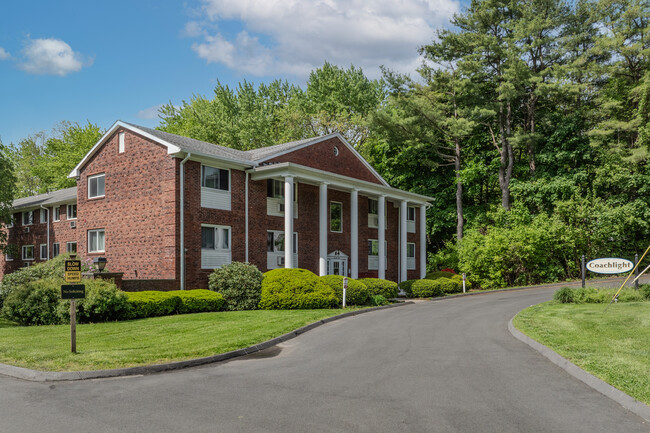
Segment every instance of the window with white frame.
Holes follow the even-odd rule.
[[[32,245],[24,245],[26,246],[22,246],[22,260],[34,260],[34,246]]]
[[[415,233],[416,231],[415,218],[416,213],[416,209],[413,207],[407,207],[407,213],[406,217],[407,223],[407,232],[411,233]]]
[[[60,253],[60,244],[58,243],[54,243],[53,246],[53,257],[57,257]]]
[[[120,132],[118,135],[118,153],[124,153],[125,151],[125,134],[124,132]]]
[[[379,223],[378,214],[378,200],[376,199],[368,198],[368,227],[373,228],[378,228],[378,221]],[[385,219],[385,229],[387,226],[387,206],[384,207]]]
[[[338,202],[330,201],[330,231],[340,233],[343,231],[342,224],[342,203]]]
[[[88,253],[96,253],[105,252],[105,233],[104,229],[94,229],[88,231]]]
[[[77,205],[75,204],[68,204],[67,207],[67,219],[76,219],[77,217]]]
[[[53,219],[56,222],[60,221],[60,206],[56,206],[52,209],[54,210]]]
[[[101,174],[93,175],[88,177],[88,198],[97,198],[105,196],[105,174],[103,173]]]
[[[215,189],[223,191],[229,191],[230,177],[230,170],[203,165],[202,168],[202,187],[207,188]]]
[[[416,268],[415,253],[416,248],[415,247],[415,243],[407,243],[406,256],[407,254],[407,270],[415,270]]]
[[[368,239],[368,270],[377,270],[379,267],[379,244],[378,240],[374,239]],[[385,257],[387,257],[387,241],[385,241],[385,253]]]
[[[284,231],[270,230],[267,233],[267,269],[276,269],[284,266],[285,238]],[[298,234],[294,231],[292,244],[293,256],[293,266],[297,268],[298,256]]]
[[[47,244],[40,244],[40,259],[43,260],[47,260],[48,258],[48,251]]]
[[[47,223],[48,217],[48,210],[46,209],[40,209],[39,214],[40,218],[39,216],[40,223]]]
[[[231,242],[232,231],[230,226],[212,225],[201,225],[201,263],[202,269],[216,269],[231,263]]]
[[[13,248],[9,248],[6,250],[5,257],[5,261],[13,261],[15,257]]]
[[[66,245],[66,252],[69,253],[76,253],[77,251],[77,242],[67,242]]]
[[[32,225],[34,221],[34,211],[28,211],[22,213],[22,222],[23,226]]]
[[[267,215],[276,216],[284,216],[285,205],[284,198],[284,180],[269,179],[267,182]],[[293,208],[294,218],[298,218],[297,193],[298,186],[296,182],[293,183],[293,201],[294,203]]]

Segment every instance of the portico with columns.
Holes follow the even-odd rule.
[[[247,170],[252,182],[272,180],[284,182],[284,233],[294,233],[299,225],[318,232],[318,246],[299,241],[306,236],[297,231],[297,254],[300,267],[309,269],[320,275],[337,274],[353,278],[376,277],[400,282],[408,279],[423,278],[426,273],[426,211],[431,198],[388,186],[288,162],[260,166]],[[286,241],[284,245],[284,268],[297,267],[292,258],[293,242]],[[316,251],[318,260],[313,269],[308,257]],[[295,187],[300,192],[297,202],[293,201]],[[293,206],[298,206],[297,219]],[[316,217],[309,219],[313,213]]]

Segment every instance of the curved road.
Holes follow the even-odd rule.
[[[551,298],[554,289],[536,289],[480,295],[416,304],[357,316],[326,324],[279,346],[249,357],[205,367],[148,376],[72,382],[34,383],[0,376],[0,432],[387,432],[482,432],[650,432],[649,424],[583,384],[510,335],[506,324],[520,309]]]

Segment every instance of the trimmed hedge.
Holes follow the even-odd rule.
[[[643,296],[646,300],[650,300],[650,284],[646,284],[640,286],[639,290]]]
[[[112,321],[126,320],[132,318],[133,314],[133,308],[129,303],[126,293],[118,289],[113,281],[100,279],[94,280],[83,280],[82,282],[86,288],[86,298],[77,300],[77,321],[80,323],[94,323]],[[70,300],[60,301],[58,308],[58,314],[63,323],[69,323]]]
[[[220,311],[223,307],[225,302],[221,294],[208,290],[193,290],[179,291],[154,291],[128,292],[127,295],[129,304],[133,307],[133,318],[141,318],[179,314],[215,311]]]
[[[425,278],[430,280],[434,280],[440,278],[451,278],[457,274],[452,272],[440,271],[433,271],[435,272],[430,272],[426,274]]]
[[[50,325],[62,323],[57,313],[57,307],[60,301],[60,287],[57,291],[56,284],[61,280],[51,279],[28,282],[11,291],[4,301],[2,312],[2,316],[11,321],[24,325]]]
[[[617,289],[597,289],[592,287],[582,288],[574,288],[564,287],[555,292],[553,299],[561,303],[573,303],[577,304],[590,303],[609,303],[612,299],[617,291]],[[630,288],[625,288],[618,294],[618,302],[639,302],[649,299],[644,296],[646,294],[641,290],[637,291]]]
[[[358,280],[367,286],[369,291],[371,295],[381,295],[387,299],[396,298],[398,294],[398,287],[397,283],[387,280],[376,278],[363,278]]]
[[[312,272],[304,269],[275,269],[265,273],[262,283],[261,299],[258,308],[263,309],[311,309],[330,308],[336,306],[338,301],[333,289]]]
[[[412,290],[413,296],[420,298],[436,297],[444,295],[443,288],[443,284],[439,280],[432,280],[424,279],[415,281],[412,286]]]
[[[348,278],[348,287],[346,291],[346,305],[363,305],[368,303],[370,294],[366,285],[359,281],[354,279]],[[343,276],[337,275],[326,275],[319,278],[333,289],[338,300],[338,304],[342,304],[343,288]]]
[[[219,269],[215,269],[209,277],[209,288],[222,294],[226,304],[226,309],[231,310],[253,310],[257,308],[261,297],[261,286],[263,275],[256,266],[248,263],[234,262]]]
[[[398,289],[404,292],[407,297],[413,297],[412,286],[417,280],[407,280],[398,284]]]
[[[435,281],[439,283],[444,294],[452,294],[462,292],[462,276],[459,283],[458,279],[450,278],[446,278],[442,277],[432,281]]]

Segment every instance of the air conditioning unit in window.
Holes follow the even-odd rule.
[[[30,233],[30,227],[25,227],[24,229],[24,233]]]
[[[284,266],[285,262],[285,258],[283,257],[279,257],[278,256],[277,261],[278,266]]]
[[[369,214],[369,226],[378,227],[378,215],[373,214]]]
[[[76,221],[71,221],[70,224],[70,228],[76,228]]]

